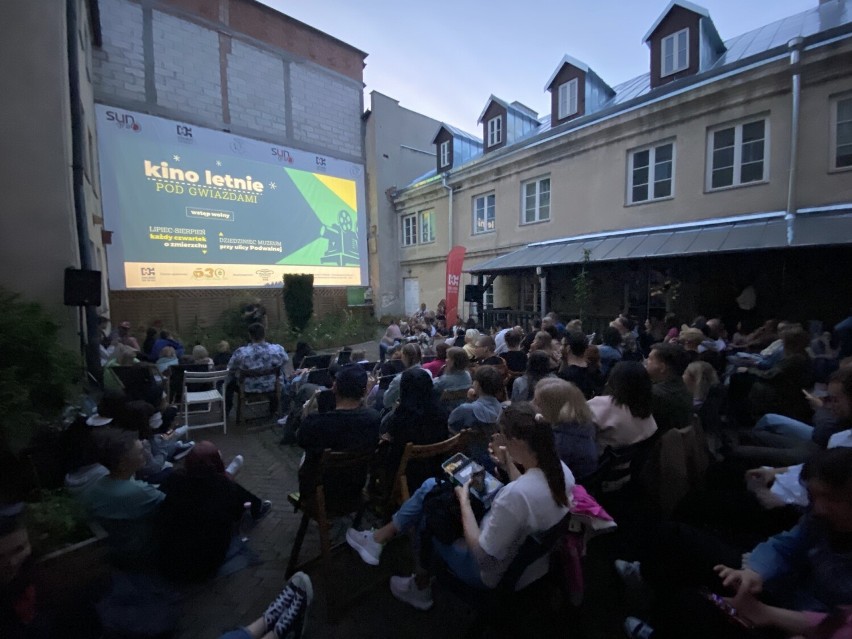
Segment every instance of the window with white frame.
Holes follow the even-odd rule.
[[[768,153],[769,133],[768,120],[763,118],[730,126],[719,127],[710,131],[708,142],[708,186],[709,190],[768,180]]]
[[[661,77],[673,74],[687,69],[689,65],[689,29],[683,29],[673,34],[662,38],[661,43]]]
[[[671,197],[673,193],[674,172],[674,143],[670,142],[629,152],[628,169],[628,203],[633,204],[653,200]]]
[[[834,100],[832,111],[832,162],[831,167],[835,169],[852,168],[852,94]]]
[[[402,246],[411,246],[417,244],[417,214],[410,214],[401,218]]]
[[[442,168],[448,166],[450,161],[449,157],[450,145],[450,141],[443,141],[440,145],[440,165]]]
[[[522,184],[522,208],[523,212],[522,223],[527,224],[542,221],[550,220],[550,178],[546,177],[528,181]]]
[[[578,109],[578,78],[573,79],[560,85],[558,89],[558,118],[562,119],[577,113]]]
[[[421,211],[419,214],[420,230],[420,243],[430,243],[435,241],[435,221],[434,210],[429,210]]]
[[[488,146],[490,147],[502,143],[502,116],[497,116],[490,119],[487,124],[488,138]]]
[[[482,303],[482,309],[492,309],[494,306],[494,290],[493,286],[487,289],[483,292]]]
[[[475,197],[473,201],[473,234],[492,232],[495,228],[495,195],[492,193]]]

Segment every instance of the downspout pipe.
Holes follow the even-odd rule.
[[[80,88],[80,63],[78,51],[78,29],[80,17],[78,11],[77,0],[66,0],[66,34],[72,149],[73,202],[75,215],[80,266],[84,270],[90,270],[92,266],[84,190],[84,127]],[[98,379],[100,375],[100,359],[98,349],[98,333],[97,311],[95,306],[85,306],[85,327],[87,339],[86,350],[87,371]],[[85,329],[81,325],[80,332]]]
[[[453,187],[449,185],[449,172],[445,172],[442,176],[441,181],[442,186],[448,191],[448,253],[453,247],[454,220],[453,211],[453,195],[454,191]]]
[[[787,208],[785,216],[787,245],[791,246],[794,240],[795,222],[797,207],[797,198],[798,146],[800,111],[801,87],[800,60],[803,38],[797,37],[788,41],[788,47],[790,51],[790,66],[792,70],[791,134],[789,161]]]

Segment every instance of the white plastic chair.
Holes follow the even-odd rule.
[[[192,430],[222,426],[223,434],[227,434],[227,414],[225,409],[224,384],[228,374],[227,370],[220,371],[207,371],[201,372],[185,371],[182,392],[182,396],[184,411],[184,423]],[[191,405],[207,404],[206,414],[214,411],[213,405],[217,403],[220,405],[222,419],[201,424],[190,424],[189,418],[190,414],[189,409]],[[190,386],[197,388],[201,384],[205,385],[209,384],[213,386],[212,390],[194,391],[189,390]],[[192,415],[199,415],[199,412],[193,412]]]

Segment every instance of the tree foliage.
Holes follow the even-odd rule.
[[[309,274],[286,274],[284,280],[283,303],[289,324],[294,332],[301,333],[307,326],[313,314],[313,284],[314,276]]]

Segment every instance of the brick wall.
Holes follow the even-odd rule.
[[[280,57],[235,40],[231,44],[231,52],[227,55],[228,75],[228,98],[232,123],[252,129],[277,133],[285,137],[287,133],[285,107],[286,95],[284,62]]]
[[[219,39],[216,32],[182,19],[154,10],[152,21],[153,29],[155,84],[158,104],[165,108],[193,113],[198,121],[217,125],[223,121],[219,57]]]
[[[290,72],[293,109],[293,136],[298,141],[311,141],[336,149],[348,155],[361,155],[360,89],[327,76],[310,66],[302,64],[292,64]]]
[[[103,47],[93,49],[93,80],[97,88],[97,96],[106,101],[115,100],[145,100],[145,72],[143,46],[143,13],[140,6],[123,0],[100,0],[99,4],[101,24],[110,26],[103,30]]]
[[[228,22],[215,29],[212,8],[200,13],[195,0],[100,0],[103,46],[94,56],[96,99],[101,102],[249,136],[312,152],[363,162],[361,118],[363,53],[310,27],[249,1],[231,0]],[[277,25],[292,37],[285,39],[275,30]]]

